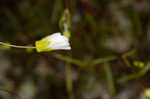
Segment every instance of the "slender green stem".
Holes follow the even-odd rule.
[[[74,64],[81,67],[85,67],[87,65],[95,66],[95,65],[108,62],[112,61],[117,59],[117,56],[110,56],[102,58],[95,59],[90,61],[90,62],[83,61],[76,59],[73,58],[68,56],[64,56],[59,54],[53,54],[53,56],[59,59],[67,62],[70,63]]]
[[[92,65],[97,65],[97,64],[109,62],[117,59],[117,56],[106,56],[108,57],[100,58],[96,59],[92,61]]]
[[[129,61],[127,57],[131,56],[132,55],[136,52],[136,49],[132,49],[131,51],[127,52],[122,55],[122,58],[124,62],[127,66],[131,67],[131,63]]]
[[[104,69],[106,74],[107,80],[109,87],[110,95],[111,97],[115,95],[115,87],[114,83],[113,76],[110,66],[110,64],[108,63],[104,63]]]
[[[120,83],[126,82],[133,79],[139,78],[145,75],[150,69],[150,63],[148,63],[147,66],[146,66],[140,71],[135,74],[132,74],[126,75],[120,78],[117,82]]]
[[[71,63],[81,67],[83,67],[87,64],[83,61],[77,60],[78,59],[73,59],[72,57],[60,55],[61,54],[53,54],[53,56],[59,59],[67,62],[67,63]]]
[[[69,63],[66,63],[66,88],[68,93],[69,99],[74,99],[74,97],[72,87],[72,82],[71,71],[71,67]]]
[[[14,45],[2,42],[0,42],[0,45],[11,47],[18,48],[26,48],[24,49],[29,48],[36,48],[33,46],[22,46]]]

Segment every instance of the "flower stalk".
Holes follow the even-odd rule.
[[[6,46],[8,47],[21,48],[25,48],[23,49],[30,48],[35,49],[35,46],[20,46],[7,43],[1,42],[0,41],[0,45]]]

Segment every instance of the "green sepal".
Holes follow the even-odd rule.
[[[52,48],[48,48],[48,46],[49,46],[51,42],[50,41],[44,40],[43,40],[44,39],[37,41],[36,40],[35,45],[37,52],[43,52],[52,51],[53,49]]]
[[[71,21],[71,16],[69,10],[70,9],[65,9],[59,21],[59,25],[60,29],[64,30],[63,23],[65,22],[67,24],[68,28],[69,30],[71,26],[71,22],[70,19]]]
[[[59,26],[62,31],[63,31],[63,35],[64,35],[69,38],[71,37],[71,31],[70,33],[71,23],[71,19],[69,9],[65,9],[62,15],[62,16],[59,21]],[[67,28],[65,28],[64,24],[68,25],[67,26]]]

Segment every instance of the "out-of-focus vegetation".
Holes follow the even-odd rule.
[[[38,53],[34,50],[30,49],[18,49],[5,46],[0,46],[0,99],[67,99],[139,99],[147,99],[144,91],[150,87],[150,34],[150,0],[0,0],[0,41],[17,45],[34,45],[35,41],[40,39],[43,37],[56,32],[61,32],[66,33],[65,35],[70,36],[70,40],[72,49],[71,51],[55,51],[44,53]],[[69,31],[65,31],[63,27],[65,21],[68,26]],[[69,16],[65,16],[63,12],[68,13]],[[147,90],[146,94],[150,94]],[[67,34],[68,32],[72,34],[71,35]]]

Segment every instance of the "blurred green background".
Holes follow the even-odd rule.
[[[71,32],[71,36],[70,40],[72,49],[71,51],[55,51],[43,53],[38,53],[34,50],[26,49],[9,48],[5,46],[0,46],[0,99],[149,99],[145,95],[144,90],[150,87],[150,10],[150,0],[0,0],[0,41],[17,45],[34,45],[35,41],[40,39],[45,36],[49,35],[56,32],[63,32],[62,24],[61,20],[65,9],[69,9],[70,16],[67,20],[71,22],[69,30]]]

